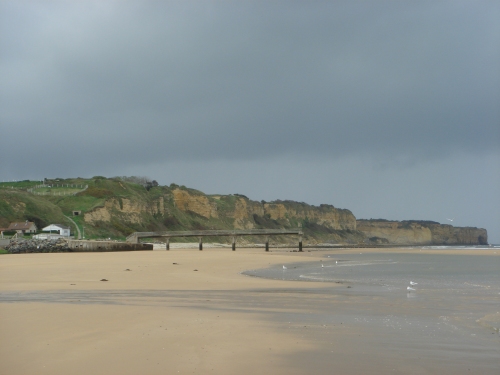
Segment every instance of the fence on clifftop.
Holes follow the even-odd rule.
[[[51,195],[58,196],[75,195],[86,190],[88,187],[88,185],[78,184],[55,184],[47,185],[43,184],[41,185],[36,185],[35,187],[27,189],[27,191],[35,195]],[[35,191],[40,189],[54,189],[54,191]],[[61,189],[66,189],[68,190],[56,191]]]

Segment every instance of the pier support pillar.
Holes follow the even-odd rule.
[[[170,239],[168,236],[166,239],[166,250],[169,250],[170,249],[169,245]]]
[[[202,237],[199,237],[199,250],[202,251],[203,249]]]
[[[269,250],[269,237],[266,237],[265,247],[265,251],[268,252]]]
[[[302,249],[302,235],[300,235],[299,238],[299,252],[300,252],[304,251]]]
[[[237,237],[233,236],[232,243],[232,251],[235,251],[236,247],[236,238]]]

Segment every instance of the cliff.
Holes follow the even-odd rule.
[[[357,220],[357,229],[365,234],[367,243],[380,244],[421,245],[487,245],[487,232],[485,229],[472,227],[457,227],[430,221],[397,221],[375,220]]]
[[[0,206],[0,220],[2,212],[7,213],[1,222],[6,226],[11,221],[28,218],[41,228],[53,222],[74,226],[65,216],[70,216],[87,238],[107,238],[122,239],[133,232],[139,231],[234,229],[263,229],[294,228],[302,226],[306,243],[328,242],[333,243],[358,243],[363,241],[364,237],[361,233],[356,231],[356,218],[349,210],[336,208],[330,205],[315,206],[304,203],[289,201],[257,202],[239,194],[229,195],[207,195],[202,192],[173,184],[169,186],[135,183],[119,178],[108,178],[97,176],[90,179],[47,180],[43,192],[49,195],[37,195],[36,187],[28,181],[18,188],[0,189],[9,196],[4,207]],[[62,186],[66,189],[74,184],[89,186],[86,190],[65,196]],[[289,241],[287,237],[280,236],[272,240],[276,241]],[[73,216],[73,211],[79,211],[79,216]],[[249,240],[263,241],[252,236]],[[57,213],[48,216],[44,211]],[[32,207],[38,207],[34,212],[29,212]],[[217,241],[224,241],[228,238],[213,239]]]
[[[345,244],[448,245],[464,245],[487,244],[487,234],[485,229],[471,228],[459,228],[434,222],[420,221],[357,220],[351,211],[324,204],[316,206],[294,201],[254,201],[240,194],[220,195],[207,195],[200,191],[177,185],[160,186],[154,181],[139,181],[133,178],[108,178],[97,176],[90,179],[66,179],[46,180],[41,189],[39,181],[22,181],[18,183],[0,183],[0,227],[6,227],[10,222],[27,220],[35,222],[39,229],[55,222],[72,226],[72,232],[76,233],[75,223],[86,238],[103,238],[122,239],[136,231],[235,229],[270,229],[303,227],[304,242],[310,244],[324,243]],[[276,237],[273,241],[288,241],[287,237]],[[252,236],[248,241],[263,241]],[[226,241],[227,238],[214,239],[214,241]],[[74,223],[65,217],[70,215]],[[80,186],[87,186],[83,192]],[[73,217],[75,210],[79,214]]]
[[[349,210],[338,209],[330,205],[315,206],[291,201],[261,202],[253,201],[242,195],[217,195],[209,196],[195,190],[173,186],[158,188],[154,196],[133,199],[110,197],[100,206],[87,211],[84,215],[85,224],[102,227],[108,225],[112,225],[124,234],[131,231],[152,230],[226,229],[285,228],[303,226],[306,240],[313,243],[320,241],[357,243],[364,237],[356,231],[356,219]],[[113,219],[119,219],[121,225],[132,229],[118,228]]]

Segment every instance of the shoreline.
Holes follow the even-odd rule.
[[[4,255],[0,256],[0,336],[0,374],[110,374],[154,374],[177,373],[252,374],[257,372],[278,374],[331,373],[333,367],[341,374],[385,374],[394,370],[400,373],[468,373],[460,370],[463,360],[453,355],[454,364],[432,357],[420,365],[415,355],[429,356],[423,349],[402,350],[398,343],[405,337],[382,331],[361,331],[349,321],[362,312],[359,307],[368,303],[374,311],[387,309],[386,302],[370,296],[346,296],[342,293],[330,293],[338,286],[329,282],[312,282],[272,280],[242,275],[243,271],[299,262],[319,262],[327,253],[333,256],[353,254],[360,251],[349,249],[288,252],[293,249],[273,249],[268,253],[259,248],[232,251],[228,248],[208,248],[203,251],[184,249],[165,251],[94,253],[40,253]],[[494,250],[440,250],[426,249],[429,253],[492,255]],[[397,302],[398,309],[409,314],[414,312],[413,301],[405,299]],[[385,350],[371,346],[383,337],[395,347]],[[401,248],[384,250],[384,252],[416,252]],[[362,252],[381,252],[380,248],[371,248]],[[359,361],[359,350],[365,351],[363,361]],[[496,372],[480,368],[485,375]],[[410,370],[409,363],[416,367]]]

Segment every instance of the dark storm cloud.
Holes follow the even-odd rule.
[[[496,2],[341,2],[319,3],[299,2],[75,2],[11,2],[2,3],[1,119],[4,129],[1,154],[8,155],[10,139],[23,129],[23,159],[52,162],[71,152],[82,154],[82,163],[103,158],[110,163],[182,159],[252,159],[279,155],[337,157],[356,154],[387,156],[413,160],[451,155],[456,149],[474,152],[497,149],[499,144],[500,60],[498,16],[500,7]],[[62,145],[61,136],[72,141]]]
[[[302,1],[44,1],[0,0],[0,180],[52,177],[148,175],[163,183],[177,182],[210,193],[242,193],[253,199],[292,199],[316,204],[327,203],[350,209],[360,218],[446,220],[447,215],[456,217],[456,225],[486,226],[494,243],[500,241],[499,197],[500,181],[500,2],[495,1]]]

